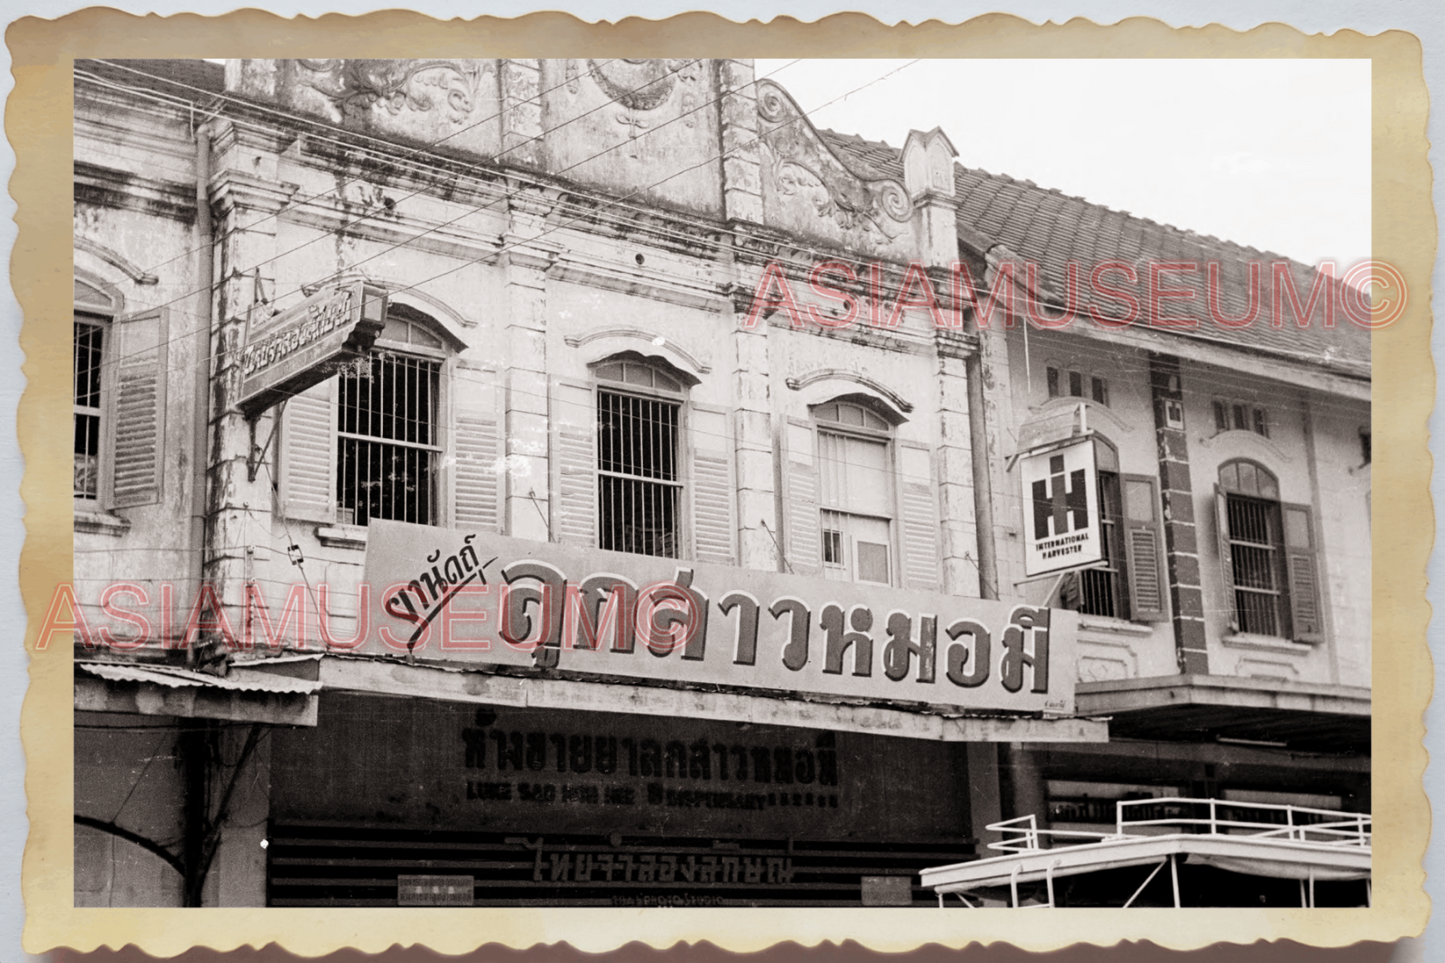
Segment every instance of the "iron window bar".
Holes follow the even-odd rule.
[[[437,421],[440,363],[384,351],[374,354],[367,372],[345,373],[338,381],[338,507],[352,513],[352,523],[365,526],[372,517],[432,525],[438,521],[435,478],[441,450]]]
[[[680,557],[680,513],[683,485],[679,470],[678,446],[681,416],[681,402],[603,389],[598,392],[598,458],[597,477],[601,549],[672,558]]]

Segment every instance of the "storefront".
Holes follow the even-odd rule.
[[[474,905],[555,905],[835,905],[927,903],[917,875],[921,866],[972,858],[966,745],[852,733],[686,719],[655,719],[611,713],[481,707],[469,704],[338,694],[324,697],[317,727],[276,733],[273,753],[271,826],[268,836],[268,905]]]

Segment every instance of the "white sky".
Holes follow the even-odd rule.
[[[1368,256],[1370,248],[1370,63],[1366,60],[934,60],[921,61],[832,105],[815,109],[909,62],[901,60],[805,60],[783,69],[787,60],[757,60],[758,76],[773,74],[818,125],[901,146],[909,130],[942,126],[965,165],[1028,180],[1118,210],[1285,255],[1311,265],[1328,257],[1344,267]]]

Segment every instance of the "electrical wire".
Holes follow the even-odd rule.
[[[1315,360],[1317,356],[1313,353],[1305,353],[1301,352],[1295,354],[1305,360]],[[671,231],[667,232],[673,236],[678,236],[683,237],[694,240],[696,239],[696,234],[687,235],[683,235],[679,232]],[[798,260],[794,260],[796,261],[790,262],[798,265],[807,266],[809,262]],[[1041,307],[1045,305],[1040,302],[1034,301],[1030,302],[1032,305]],[[589,218],[594,218],[595,220],[596,215],[595,211],[589,213]],[[1239,347],[1235,344],[1228,342],[1224,342],[1230,347]],[[738,232],[734,231],[727,231],[723,233],[728,233],[736,236]],[[186,335],[179,336],[181,337],[189,336],[189,334],[199,333],[201,332],[191,332]],[[426,281],[418,282],[418,285],[412,285],[417,287],[420,284],[426,283]],[[1253,387],[1254,383],[1252,381],[1249,386]],[[171,340],[180,340],[179,337]],[[1050,307],[1055,307],[1052,305],[1046,305]],[[188,312],[177,312],[180,313],[190,313]],[[881,80],[885,78],[877,78]],[[819,107],[814,109],[820,109]],[[432,278],[427,280],[433,280]]]
[[[377,171],[369,171],[367,175],[372,176],[389,169],[394,170],[413,157],[430,154],[443,143],[502,117],[505,111],[499,111],[474,123],[459,129],[390,161]],[[235,228],[232,233],[240,233],[253,230],[302,204],[317,200],[332,194],[342,197],[346,187],[362,182],[363,178],[357,177],[346,181],[330,190],[289,201],[274,212],[264,215],[249,224]],[[579,120],[615,102],[608,100],[603,104],[505,149],[498,154],[498,158],[542,139],[562,127]],[[194,86],[104,60],[98,62],[152,79],[159,79],[204,95],[210,93]],[[519,103],[541,105],[545,96],[570,83],[570,79],[541,91]],[[153,266],[142,273],[155,274],[159,268],[197,252],[199,247]],[[645,89],[683,70],[691,61],[683,61],[682,65],[636,89]],[[220,95],[223,99],[253,110],[257,105],[226,95]],[[588,68],[587,74],[591,75],[616,60],[607,60]],[[274,111],[292,120],[296,116]],[[345,130],[327,125],[330,129]]]
[[[494,208],[501,201],[510,201],[526,192],[524,187],[516,190],[504,192],[495,199],[483,205],[469,208],[459,215],[411,236],[404,241],[391,245],[347,266],[347,271],[353,270],[359,265],[407,246],[446,227],[450,226],[466,218]],[[722,100],[728,94],[721,94],[675,117],[647,129],[629,140],[603,149],[554,172],[548,172],[555,176],[559,176],[602,157],[628,144],[647,136],[655,135],[657,131],[664,129]],[[250,265],[243,269],[237,268],[233,275],[245,276],[266,265],[295,253],[311,245],[325,240],[329,237],[341,235],[363,221],[378,216],[387,209],[383,206],[379,210],[367,213],[346,224],[323,232],[291,248]],[[577,117],[570,118],[541,133],[537,137],[543,137],[583,118],[607,106],[618,103],[613,99],[609,99],[606,103]],[[204,292],[209,288],[189,292],[161,305],[153,306],[151,310],[169,305]],[[274,300],[303,292],[304,288],[311,285],[306,285],[272,298]],[[634,192],[632,196],[671,179],[668,178]],[[426,192],[425,186],[402,199],[405,200]],[[483,259],[477,259],[464,263],[462,267],[469,266]],[[478,164],[471,164],[472,169],[484,169]],[[780,70],[799,62],[794,60]],[[502,176],[502,171],[496,171],[493,176]],[[437,278],[434,277],[418,283],[426,283]],[[493,255],[503,253],[506,248]],[[709,162],[718,158],[709,158]],[[510,176],[510,171],[505,173]],[[143,73],[139,71],[132,72]]]

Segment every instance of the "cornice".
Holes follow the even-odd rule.
[[[734,303],[722,286],[704,282],[696,282],[677,276],[664,277],[618,267],[593,259],[579,257],[571,253],[563,253],[549,270],[549,276],[556,279],[720,314],[734,309]]]
[[[342,233],[348,238],[379,243],[389,246],[405,246],[407,250],[488,265],[497,264],[501,243],[499,236],[494,234],[484,235],[435,227],[434,223],[408,218],[382,220],[369,218],[357,221],[354,214],[348,215],[339,210],[311,206],[286,210],[280,217],[286,224],[311,228],[322,233]]]
[[[164,181],[133,172],[105,167],[81,160],[74,160],[74,198],[76,203],[121,210],[129,210],[190,224],[194,223],[196,216],[195,188],[193,184]]]
[[[275,181],[231,169],[220,169],[213,175],[208,186],[212,203],[220,205],[223,211],[241,208],[251,211],[275,214],[282,210],[299,189],[299,185]]]

